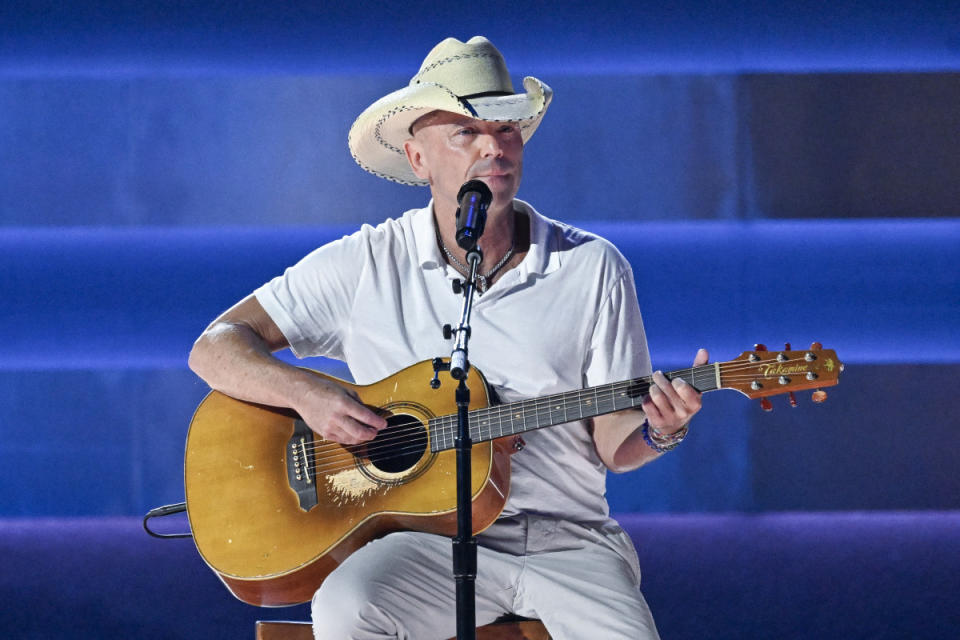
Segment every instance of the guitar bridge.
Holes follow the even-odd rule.
[[[288,441],[285,456],[287,474],[290,487],[298,495],[300,509],[307,512],[318,504],[317,490],[315,482],[315,471],[312,454],[314,439],[314,433],[303,420],[297,419],[294,423],[294,434]]]

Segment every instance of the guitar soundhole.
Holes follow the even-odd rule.
[[[367,444],[367,456],[374,467],[381,471],[389,473],[399,473],[411,468],[417,464],[422,457],[427,447],[427,432],[422,423],[411,415],[398,414],[388,418],[388,426],[378,434],[376,438]]]

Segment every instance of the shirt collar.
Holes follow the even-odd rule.
[[[556,250],[556,226],[552,220],[543,216],[528,203],[515,198],[514,205],[516,210],[526,214],[530,222],[530,246],[524,259],[518,267],[521,282],[531,276],[545,275],[554,271],[561,266],[560,252]]]
[[[432,198],[426,207],[413,212],[412,219],[412,227],[420,265],[424,268],[432,268],[441,267],[446,263],[438,246],[435,223],[432,209],[433,205]]]
[[[526,214],[530,222],[530,245],[527,254],[518,269],[521,280],[525,280],[530,276],[545,275],[561,267],[560,252],[555,250],[556,238],[556,229],[553,221],[543,216],[525,201],[514,199],[515,209]],[[446,263],[437,242],[436,228],[433,213],[433,200],[431,199],[427,206],[413,212],[412,225],[420,265],[424,268],[432,268],[443,267]]]

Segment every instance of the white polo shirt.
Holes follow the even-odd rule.
[[[502,275],[482,296],[474,296],[469,361],[481,371],[504,403],[650,374],[650,362],[631,269],[624,257],[606,240],[540,215],[529,204],[515,199],[515,209],[527,214],[531,223],[531,245],[521,264]],[[255,296],[286,337],[297,357],[322,356],[345,360],[357,384],[372,384],[416,362],[450,354],[452,342],[442,338],[441,326],[458,323],[463,297],[451,291],[451,280],[463,277],[444,260],[437,243],[431,204],[375,226],[364,225],[358,232],[317,249],[255,292]],[[596,452],[586,423],[579,421],[525,433],[526,448],[512,456],[511,492],[503,515],[528,512],[599,526],[610,524],[605,494],[606,470]]]

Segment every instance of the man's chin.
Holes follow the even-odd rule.
[[[480,179],[484,181],[490,189],[493,195],[493,206],[502,206],[511,203],[517,192],[519,185],[513,176],[486,176]]]

